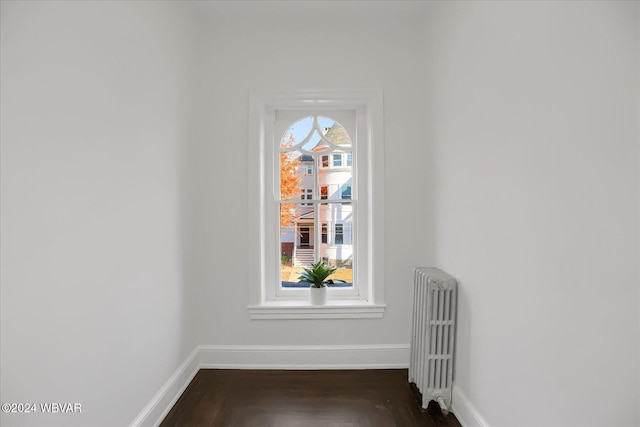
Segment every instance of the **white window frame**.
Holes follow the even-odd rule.
[[[247,263],[250,282],[250,300],[248,311],[252,319],[269,319],[378,318],[383,316],[386,307],[384,300],[384,156],[382,91],[357,92],[294,91],[283,93],[253,92],[250,97],[249,162],[249,186],[248,191],[249,223],[249,251]],[[278,266],[274,261],[274,253],[279,254],[279,240],[273,230],[278,227],[277,213],[274,207],[274,164],[273,160],[274,140],[273,127],[275,112],[281,110],[308,110],[311,115],[325,112],[331,118],[331,111],[354,110],[356,114],[357,143],[353,150],[354,178],[354,186],[360,185],[355,192],[358,198],[358,215],[351,231],[358,245],[354,267],[358,282],[357,295],[341,296],[339,289],[330,289],[327,305],[315,306],[310,304],[306,289],[298,289],[293,297],[283,296],[276,291],[281,287],[274,273]]]

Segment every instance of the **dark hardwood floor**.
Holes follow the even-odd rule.
[[[328,370],[306,371],[284,370],[229,370],[205,369],[199,371],[162,423],[162,427],[176,426],[285,427],[373,426],[387,427],[436,426],[461,427],[452,413],[445,418],[431,417],[427,412],[421,410],[416,397],[407,381],[407,370]]]

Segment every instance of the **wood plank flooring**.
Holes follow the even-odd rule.
[[[331,427],[344,426],[391,427],[434,426],[461,427],[452,413],[445,418],[431,417],[426,411],[422,411],[408,382],[407,370],[324,370],[308,371],[286,370],[230,370],[204,369],[199,371],[162,423],[161,427],[179,426],[282,427]]]

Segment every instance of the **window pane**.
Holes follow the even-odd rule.
[[[303,182],[300,166],[302,157],[302,153],[296,151],[280,153],[280,192],[282,200],[288,200],[295,199],[300,197],[300,191],[302,180]]]
[[[301,142],[307,138],[309,134],[313,133],[313,117],[306,117],[296,122],[288,128],[282,137],[280,143],[280,147],[291,147]]]
[[[289,282],[296,283],[304,267],[310,266],[314,261],[314,243],[315,239],[314,226],[314,206],[306,204],[295,204],[281,203],[280,240],[281,253],[280,254],[281,261],[280,270],[281,281],[285,287],[291,287],[284,282]]]
[[[331,119],[318,120],[318,124],[320,132],[314,126],[314,117],[306,117],[296,122],[288,128],[282,137],[280,143],[280,148],[291,147],[302,148],[308,151],[313,151],[328,145],[323,143],[321,134],[324,133],[323,128],[329,129],[334,126],[334,121]]]
[[[351,230],[352,230],[352,207],[351,203],[321,203],[318,207],[319,216],[322,226],[321,241],[318,248],[318,255],[322,261],[338,269],[333,278],[343,280],[347,283],[353,283],[353,242]],[[324,240],[325,228],[326,224],[327,240]]]
[[[333,166],[336,167],[341,167],[342,165],[342,155],[340,154],[333,154]]]

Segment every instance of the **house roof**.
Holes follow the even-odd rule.
[[[314,214],[313,210],[310,211],[302,214],[297,218],[296,219],[297,221],[304,220],[313,220],[314,218]]]
[[[327,130],[328,131],[324,134],[325,138],[335,144],[340,145],[350,144],[351,140],[348,134],[342,125],[337,122],[335,122],[333,126]]]
[[[339,145],[347,145],[351,143],[351,140],[349,136],[344,127],[337,122],[330,128],[326,128],[326,130],[323,137],[330,141],[334,144]],[[325,141],[321,139],[312,150],[315,151],[323,151],[329,149],[329,145]]]
[[[337,145],[347,145],[351,143],[351,139],[343,126],[336,122],[331,128],[325,128],[323,134],[326,139]],[[324,140],[320,139],[312,149],[312,151],[317,152],[325,151],[330,149],[330,147]],[[313,156],[308,154],[303,154],[299,156],[300,162],[313,162]]]

